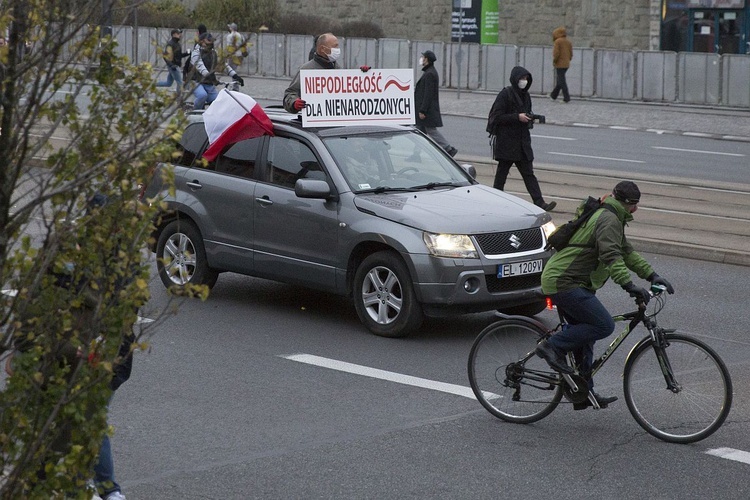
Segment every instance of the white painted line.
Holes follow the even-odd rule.
[[[743,136],[735,136],[729,135],[720,136],[722,137],[722,139],[741,141],[743,141],[747,142],[748,140],[748,138]]]
[[[548,152],[548,154],[565,156],[585,158],[603,160],[623,162],[634,163],[645,163],[644,161],[615,158],[604,157],[594,156],[575,154],[564,153],[558,152]]]
[[[609,128],[613,130],[635,131],[637,130],[639,130],[638,129],[634,127],[622,126],[610,126]]]
[[[709,138],[714,137],[713,134],[694,132],[683,132],[683,134],[681,135],[695,137]]]
[[[655,133],[660,135],[665,134],[671,134],[676,133],[673,131],[656,129],[648,129],[645,131]]]
[[[581,123],[574,122],[572,125],[574,126],[592,128],[599,128],[600,126],[595,124],[591,124]]]
[[[579,139],[567,137],[551,136],[539,135],[535,134],[531,134],[532,137],[539,138],[558,140],[569,141],[576,141]]]
[[[704,453],[711,455],[730,460],[741,462],[746,464],[750,464],[750,453],[745,451],[728,448],[717,448],[708,450]]]
[[[730,153],[722,152],[709,151],[701,150],[695,150],[679,148],[668,147],[652,146],[653,150],[654,149],[685,152],[694,153],[709,154],[729,156],[738,157],[744,157],[747,155],[741,154]]]
[[[452,384],[444,383],[373,368],[308,354],[296,354],[292,355],[279,355],[281,357],[289,360],[344,372],[388,381],[416,387],[438,391],[460,396],[472,399],[476,399],[471,388]]]

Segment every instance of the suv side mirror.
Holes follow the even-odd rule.
[[[297,197],[303,198],[322,199],[326,199],[330,197],[331,191],[327,181],[312,179],[298,179],[295,184],[295,193]]]
[[[470,164],[460,164],[461,168],[465,171],[474,179],[476,179],[476,170],[474,166]]]

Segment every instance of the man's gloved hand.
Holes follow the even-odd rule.
[[[242,77],[241,77],[237,74],[236,74],[232,76],[232,79],[240,84],[240,86],[244,86],[244,81]]]
[[[674,294],[674,288],[665,278],[661,277],[655,272],[648,277],[648,279],[651,283],[655,285],[663,285],[666,289],[669,294]]]
[[[650,297],[650,293],[645,289],[641,287],[637,286],[633,282],[629,282],[621,286],[630,296],[635,298],[637,302],[641,302],[644,304],[648,304]]]
[[[297,111],[300,111],[305,108],[306,102],[300,98],[299,98],[295,100],[293,104],[293,108]]]
[[[365,73],[369,71],[371,68],[370,66],[366,65],[362,65],[361,67],[360,65],[360,70]]]
[[[219,82],[215,74],[212,73],[205,78],[205,82],[206,84],[215,86],[219,84]]]

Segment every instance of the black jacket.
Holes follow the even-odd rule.
[[[415,93],[416,123],[417,127],[425,127],[434,128],[443,126],[440,109],[439,100],[439,76],[432,62],[422,68],[423,74],[415,85]],[[427,116],[422,121],[419,116],[420,112]]]
[[[180,67],[182,63],[182,58],[190,54],[183,52],[179,39],[172,37],[167,43],[165,49],[163,58],[169,67]]]
[[[518,117],[519,113],[532,113],[531,99],[528,93],[532,83],[531,74],[524,67],[517,66],[512,69],[510,79],[511,85],[500,91],[495,100],[489,114],[487,131],[496,137],[493,149],[493,156],[495,160],[523,161],[532,161],[534,157],[531,145],[531,139],[528,124],[520,121]],[[518,88],[518,81],[528,74],[528,86],[522,90]]]

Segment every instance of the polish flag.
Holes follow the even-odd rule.
[[[222,89],[217,98],[203,114],[204,124],[210,145],[203,155],[206,160],[213,161],[222,151],[227,146],[246,139],[267,135],[274,135],[272,122],[260,106],[252,97],[239,92]]]

